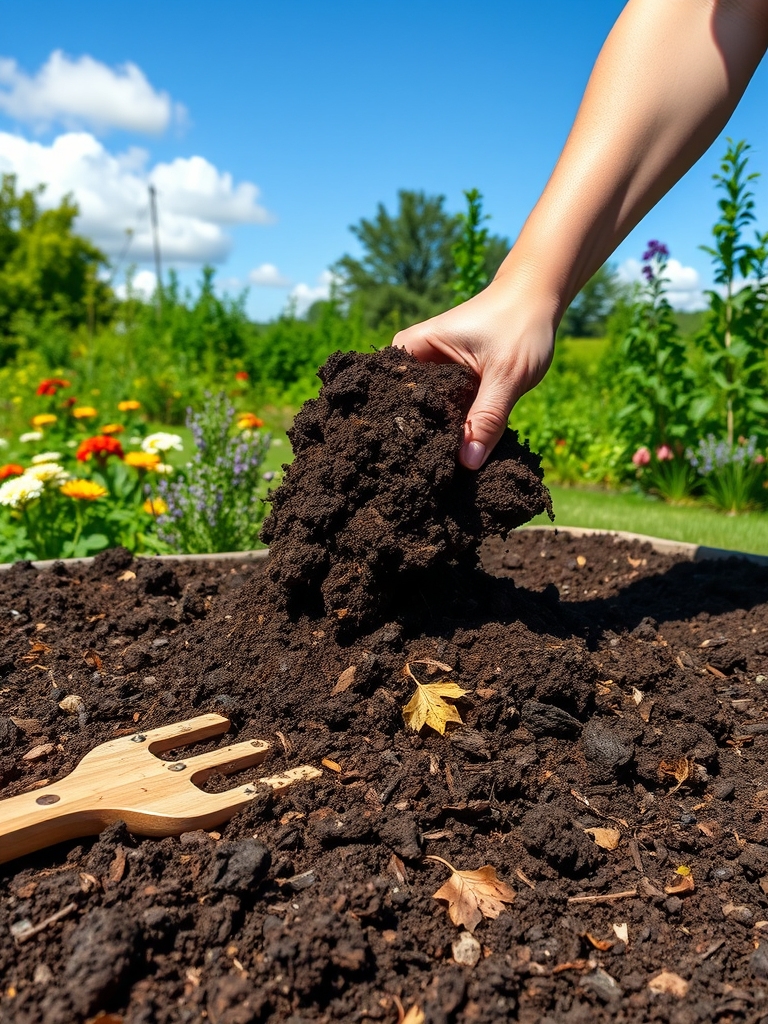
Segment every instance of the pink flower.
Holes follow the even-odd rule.
[[[664,444],[657,449],[656,456],[659,461],[668,461],[674,459],[674,453],[668,445]]]
[[[756,455],[754,460],[755,464],[764,464],[766,460],[764,456],[761,454],[757,454],[759,455]]]
[[[632,457],[632,461],[638,468],[649,464],[651,459],[651,453],[647,447],[643,446],[638,449]]]

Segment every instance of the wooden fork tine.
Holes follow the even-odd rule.
[[[145,731],[137,730],[137,735],[143,734],[147,742],[147,748],[152,754],[162,753],[169,750],[206,739],[227,732],[230,724],[229,719],[217,714],[207,714],[173,724]]]
[[[260,740],[249,740],[183,759],[192,782],[202,782],[212,774],[217,772],[225,775],[263,762],[270,748],[270,744]]]

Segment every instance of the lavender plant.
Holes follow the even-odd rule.
[[[685,455],[690,464],[703,479],[706,499],[713,506],[732,515],[756,509],[763,503],[765,471],[765,458],[757,449],[757,438],[753,435],[749,439],[739,438],[738,443],[731,443],[727,440],[718,441],[711,433],[706,439],[701,439],[696,448],[688,448]]]
[[[246,550],[256,547],[264,510],[265,485],[261,467],[270,443],[270,436],[253,429],[234,430],[236,413],[223,392],[216,396],[207,395],[203,411],[199,414],[187,409],[187,425],[194,436],[195,453],[182,474],[175,480],[161,479],[158,489],[159,498],[158,533],[161,539],[176,550],[188,553],[201,553]]]

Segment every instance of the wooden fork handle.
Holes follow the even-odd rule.
[[[107,808],[101,811],[86,807],[65,780],[0,801],[0,864],[68,839],[96,834],[117,819]]]

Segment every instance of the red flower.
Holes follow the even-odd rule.
[[[121,459],[125,456],[120,442],[114,437],[103,435],[98,435],[81,441],[76,453],[77,461],[88,461],[92,454],[103,461],[112,454]]]
[[[245,381],[249,380],[249,373],[245,371],[237,371],[235,374],[235,380],[241,381]]]
[[[24,467],[18,464],[9,463],[11,464],[6,464],[0,467],[0,480],[4,480],[10,477],[24,474]]]
[[[62,408],[70,408],[77,405],[78,401],[77,397],[73,396],[66,398],[62,404]]]
[[[66,388],[70,386],[70,381],[60,378],[51,378],[42,380],[35,393],[39,396],[54,396],[60,388]]]

